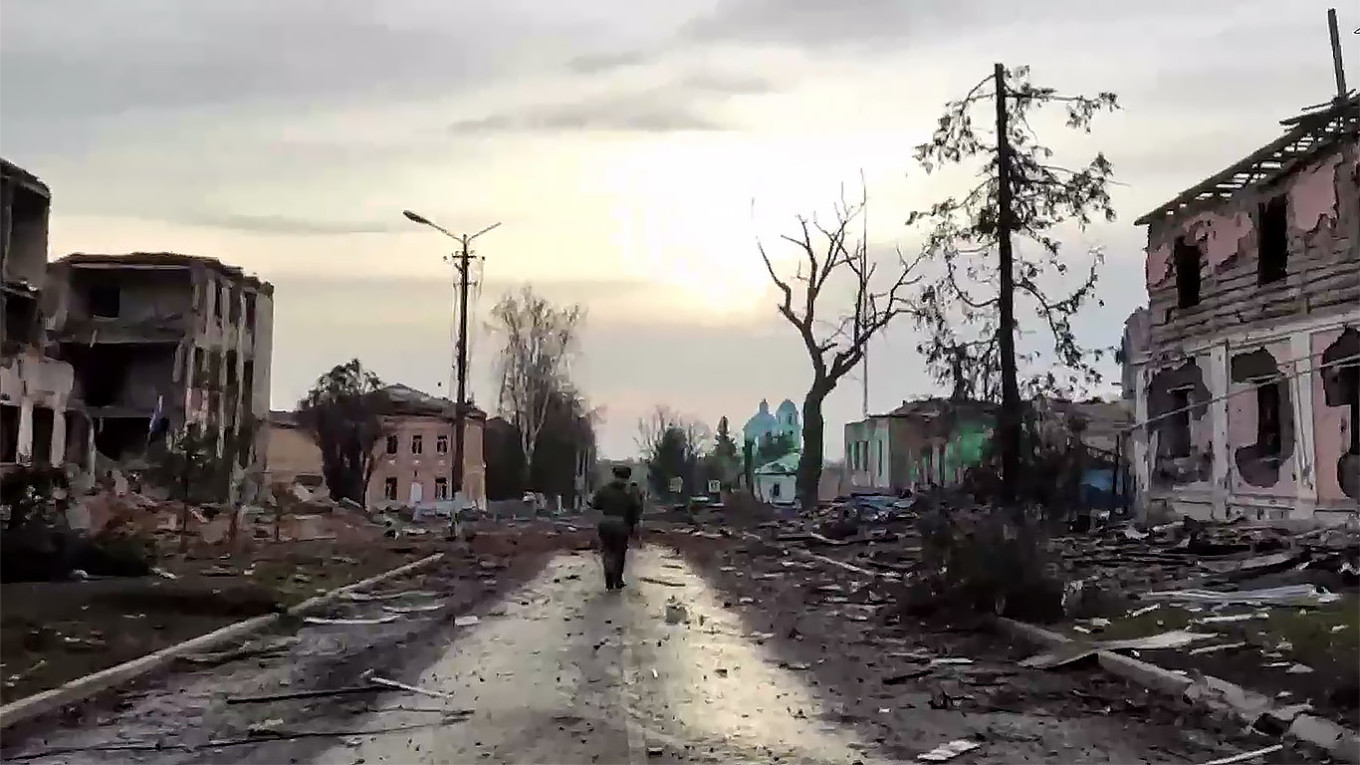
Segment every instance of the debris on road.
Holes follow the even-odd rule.
[[[1252,751],[1245,752],[1204,763],[1201,765],[1232,765],[1268,755],[1283,750],[1283,744],[1277,744]]]
[[[381,606],[382,610],[392,613],[397,614],[425,613],[435,611],[445,607],[445,603],[440,602],[435,603],[409,606],[401,606],[385,605]]]
[[[435,698],[451,700],[455,697],[451,694],[410,685],[375,675],[373,670],[367,670],[361,675],[361,679],[368,680],[376,684],[402,690]]]
[[[260,703],[268,703],[276,701],[312,698],[319,698],[360,693],[377,692],[383,691],[386,686],[376,683],[366,685],[352,686],[330,689],[309,690],[252,696],[236,696],[226,698],[225,703],[232,705]]]
[[[307,616],[303,618],[304,623],[315,625],[352,626],[361,626],[387,624],[396,621],[399,617],[395,615],[373,618],[336,618]]]
[[[458,615],[454,621],[455,626],[460,627],[464,627],[476,625],[480,622],[480,618],[477,615]]]
[[[978,743],[964,739],[960,739],[949,742],[930,751],[918,755],[916,759],[925,762],[945,762],[980,747]]]

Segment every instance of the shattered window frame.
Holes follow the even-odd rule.
[[[415,434],[411,436],[411,453],[414,455],[423,455],[423,438],[422,434]]]
[[[437,454],[447,454],[449,450],[449,437],[445,434],[440,434],[436,436],[436,442],[435,446]]]
[[[445,500],[449,499],[448,482],[448,478],[444,477],[435,477],[435,500]]]
[[[398,479],[394,476],[388,477],[384,480],[384,498],[388,501],[397,501],[398,493]]]

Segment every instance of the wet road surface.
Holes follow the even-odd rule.
[[[909,702],[876,709],[912,742],[913,753],[881,750],[872,728],[846,710],[866,699],[847,699],[814,680],[807,664],[780,658],[774,649],[778,636],[756,632],[672,549],[649,546],[631,555],[629,585],[622,593],[603,592],[598,560],[588,553],[560,555],[529,584],[482,610],[476,624],[419,626],[418,610],[397,624],[304,627],[298,649],[315,658],[346,644],[373,644],[322,678],[300,658],[237,662],[148,693],[91,727],[60,730],[9,755],[41,762],[233,763],[238,762],[392,763],[584,763],[699,762],[870,763],[907,759],[955,738],[981,740],[982,748],[953,760],[957,763],[1055,761],[1044,754],[1061,752],[1060,761],[1177,761],[1148,754],[1149,730],[1121,718],[1038,719],[1022,714],[967,714]],[[381,676],[440,696],[398,690],[356,697],[227,706],[227,695],[350,685],[360,681],[364,667],[379,667]],[[343,616],[357,618],[393,613],[378,601],[356,603]],[[418,585],[392,584],[393,591]]]

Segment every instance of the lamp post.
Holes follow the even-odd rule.
[[[468,296],[470,280],[471,242],[480,236],[498,227],[500,223],[494,223],[473,234],[456,235],[411,210],[404,210],[403,215],[413,222],[430,227],[459,243],[460,247],[451,257],[459,276],[458,285],[458,332],[456,340],[456,383],[454,456],[451,474],[451,498],[456,497],[463,491],[466,409]],[[457,512],[462,509],[455,506],[450,523],[456,524]]]

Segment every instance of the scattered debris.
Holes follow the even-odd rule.
[[[1204,765],[1231,765],[1278,752],[1283,749],[1283,744],[1276,744],[1253,751],[1246,752],[1214,760],[1203,764]]]
[[[638,578],[641,581],[668,587],[677,588],[683,587],[685,583],[676,581],[643,576]]]
[[[665,613],[665,620],[667,624],[678,624],[687,620],[688,616],[688,612],[684,605],[673,600],[667,603]]]
[[[382,691],[385,686],[377,683],[339,688],[288,692],[255,696],[242,696],[228,697],[225,702],[230,705],[261,703],[286,700],[335,696]]]
[[[478,616],[469,614],[457,616],[454,620],[455,627],[464,627],[476,625],[480,622],[480,618]]]
[[[384,605],[381,607],[383,611],[398,614],[423,613],[435,611],[445,607],[443,602],[410,606],[402,606]]]
[[[454,696],[448,693],[432,690],[402,683],[375,675],[373,670],[367,670],[361,675],[361,679],[366,679],[376,684],[436,698],[453,700]]]
[[[318,625],[351,626],[376,625],[391,623],[399,619],[395,614],[376,618],[333,618],[308,616],[303,618],[304,623]]]
[[[945,762],[951,760],[960,755],[979,748],[980,744],[964,739],[949,742],[930,751],[917,756],[917,761],[932,762]]]

